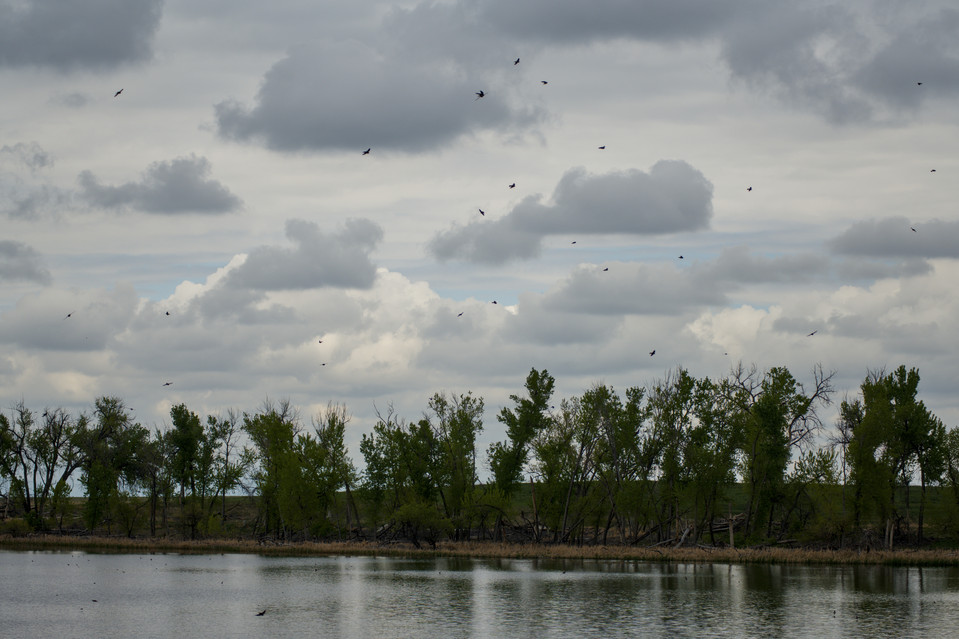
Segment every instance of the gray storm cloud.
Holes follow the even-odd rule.
[[[297,47],[268,71],[253,106],[249,107],[235,100],[222,101],[214,107],[217,127],[222,137],[239,141],[260,141],[269,148],[282,151],[361,150],[370,146],[412,152],[435,148],[460,136],[481,130],[509,128],[535,121],[538,117],[535,110],[512,108],[503,96],[492,90],[480,101],[473,95],[484,87],[455,61],[446,58],[413,60],[394,55],[355,41]]]
[[[212,169],[207,158],[191,156],[164,162],[156,162],[150,165],[139,182],[130,182],[117,186],[102,185],[90,171],[84,171],[78,177],[81,197],[92,206],[116,209],[133,209],[160,214],[203,213],[218,214],[236,210],[241,204],[241,200],[219,182],[207,178]]]
[[[959,222],[935,220],[921,223],[913,223],[902,217],[890,217],[879,220],[866,220],[855,223],[842,233],[828,242],[828,246],[834,251],[842,255],[861,256],[884,259],[895,258],[959,258]]]
[[[51,275],[44,265],[40,256],[32,247],[20,242],[8,240],[0,240],[0,282],[33,282],[41,284],[49,284],[51,280]]]
[[[0,4],[0,66],[14,67],[33,66],[54,68],[61,71],[110,68],[126,63],[148,60],[152,57],[153,40],[160,22],[163,0],[84,0],[80,2],[41,0],[22,2],[2,0]]]
[[[272,290],[301,290],[327,287],[368,289],[372,286],[376,275],[376,268],[368,255],[382,239],[384,233],[378,225],[368,219],[354,219],[346,222],[343,228],[333,233],[324,233],[316,223],[300,220],[289,220],[286,224],[286,235],[294,247],[263,246],[253,249],[244,263],[231,272],[225,282],[226,287],[267,291]]]
[[[656,163],[648,172],[633,169],[596,175],[579,168],[570,170],[562,177],[554,191],[551,204],[543,204],[538,196],[526,198],[504,217],[494,220],[479,219],[464,226],[455,226],[434,236],[428,244],[428,251],[440,261],[455,260],[497,264],[536,257],[540,252],[542,240],[547,236],[562,234],[621,234],[654,235],[696,230],[708,227],[712,212],[712,184],[697,170],[685,162],[664,160]]]

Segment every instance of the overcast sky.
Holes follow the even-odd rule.
[[[505,436],[494,416],[521,387],[530,368],[546,369],[557,379],[557,400],[605,382],[617,390],[654,383],[675,367],[719,379],[735,364],[786,367],[808,384],[815,364],[836,372],[836,399],[855,394],[868,370],[919,367],[921,399],[951,428],[958,423],[959,289],[959,12],[953,2],[720,0],[450,0],[439,2],[184,0],[0,0],[0,395],[5,410],[22,397],[29,406],[89,410],[98,395],[119,395],[146,427],[166,427],[171,405],[182,402],[202,415],[257,409],[266,398],[293,400],[306,423],[331,401],[346,404],[353,417],[348,438],[355,458],[360,437],[391,404],[403,419],[418,420],[433,392],[474,393],[487,401],[483,447]]]

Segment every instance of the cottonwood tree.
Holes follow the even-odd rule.
[[[870,372],[860,386],[861,402],[845,406],[854,430],[849,444],[850,478],[855,487],[854,504],[857,525],[861,523],[864,512],[876,511],[885,524],[884,544],[889,550],[893,547],[895,528],[901,517],[896,498],[900,485],[905,487],[907,500],[910,476],[918,469],[922,488],[918,534],[921,541],[927,483],[938,481],[946,468],[945,429],[940,420],[930,413],[923,403],[916,398],[920,378],[918,370],[901,366],[888,375],[881,371]]]
[[[748,492],[748,503],[746,516],[746,530],[749,535],[770,537],[777,508],[782,509],[787,468],[794,453],[811,443],[813,435],[823,427],[818,408],[831,402],[833,372],[826,374],[819,365],[813,371],[814,384],[808,393],[803,384],[797,381],[785,367],[773,367],[761,376],[756,368],[746,370],[741,365],[731,373],[728,386],[731,405],[736,408],[735,425],[740,434],[740,471]]]
[[[46,527],[47,507],[58,490],[57,506],[60,510],[66,503],[61,494],[69,492],[69,480],[82,463],[81,452],[77,443],[78,433],[86,428],[86,417],[74,419],[61,408],[45,410],[39,420],[22,400],[13,406],[11,417],[0,414],[0,472],[9,479],[11,496],[32,526],[37,529]]]

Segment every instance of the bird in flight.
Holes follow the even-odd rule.
[[[481,209],[478,209],[478,210],[482,216],[485,216],[485,212]]]
[[[655,348],[654,350],[650,351],[649,354],[650,356],[654,356],[656,352]]]
[[[920,86],[924,83],[922,82],[917,82],[917,86]]]
[[[481,90],[481,91],[475,93],[476,97],[477,96],[474,101],[479,99],[485,97],[485,91]]]
[[[266,610],[264,609],[263,611],[256,613],[256,616],[263,616],[266,614]]]
[[[369,155],[371,151],[371,148],[369,148],[362,152],[362,155]]]
[[[515,188],[516,184],[515,182],[509,185],[510,190],[511,189]]]
[[[684,257],[683,255],[681,255],[677,257],[681,260],[685,258]]]
[[[936,169],[931,169],[930,173],[931,172],[936,172]]]
[[[171,382],[166,382],[161,386],[165,386],[164,387],[173,385],[173,383]]]
[[[577,243],[576,241],[572,241],[571,244],[571,245],[575,245]]]
[[[605,150],[606,148],[606,147],[604,144],[603,146],[599,146],[598,149],[601,150]]]
[[[817,332],[818,334],[818,329],[811,332],[812,333],[807,334],[807,338],[808,337],[814,336]]]
[[[494,299],[491,303],[495,305],[497,304],[497,301],[495,300]]]
[[[168,311],[166,311],[165,314],[166,316],[170,316],[172,314]]]
[[[548,83],[547,81],[543,80],[541,80],[541,82],[543,85],[547,85]]]
[[[123,91],[122,87],[121,89],[116,92],[114,96],[114,97],[118,97]]]
[[[71,312],[67,314],[66,315],[63,319],[65,319],[64,320],[72,317],[72,312]]]
[[[520,59],[519,57],[513,62],[514,66],[519,64],[520,63]]]
[[[608,266],[607,268],[606,266],[603,270],[603,272],[608,272],[609,270]]]
[[[916,228],[914,227],[910,227],[911,231],[913,232],[917,232]]]
[[[462,312],[458,313],[457,317],[462,317],[464,313],[465,312]]]
[[[320,339],[319,338],[318,343],[322,344],[324,342],[322,341],[324,340]]]
[[[751,192],[752,191],[752,187],[750,186],[746,188],[747,192]]]

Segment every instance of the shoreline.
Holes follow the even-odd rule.
[[[496,542],[445,542],[437,544],[436,548],[416,548],[409,544],[382,544],[370,542],[326,542],[258,543],[254,541],[213,539],[205,540],[137,539],[112,537],[76,537],[52,535],[22,537],[0,536],[0,550],[29,551],[49,550],[155,554],[160,553],[203,554],[244,553],[271,556],[374,556],[420,558],[441,558],[579,560],[615,560],[666,563],[788,564],[922,566],[959,566],[959,550],[895,550],[891,551],[819,550],[796,548],[643,548],[616,546],[574,546],[519,544],[508,544]]]

